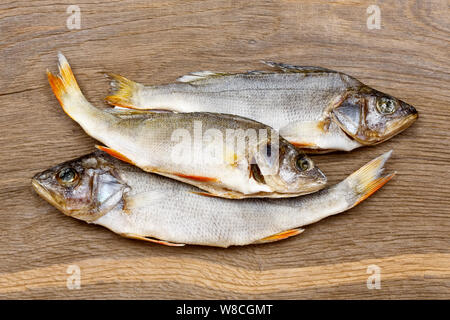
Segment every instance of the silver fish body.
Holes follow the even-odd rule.
[[[135,112],[134,115],[110,112],[96,108],[87,101],[78,86],[67,61],[60,53],[59,60],[60,78],[48,72],[49,81],[65,112],[73,119],[78,122],[87,133],[107,146],[99,148],[146,171],[156,173],[194,185],[214,195],[229,198],[262,197],[290,197],[313,192],[323,188],[326,183],[326,177],[314,164],[311,160],[267,125],[253,120],[233,115],[203,112],[195,113],[143,113]]]
[[[320,152],[335,150],[349,151],[363,145],[369,145],[381,142],[402,131],[418,117],[414,108],[399,100],[367,87],[355,78],[339,72],[318,67],[305,67],[269,62],[267,63],[278,70],[272,71],[257,71],[233,74],[206,71],[194,73],[181,77],[177,83],[155,86],[145,86],[117,75],[111,75],[114,93],[106,98],[107,103],[121,107],[139,109],[162,109],[180,112],[216,112],[234,114],[257,120],[279,130],[281,135],[292,143],[306,150]],[[398,114],[381,115],[377,120],[376,128],[371,128],[370,134],[365,135],[367,127],[366,118],[371,113],[378,112],[375,107],[382,96],[395,105]],[[333,112],[350,101],[353,107],[341,109],[337,118]],[[367,112],[363,115],[363,104],[368,105]],[[355,126],[360,130],[359,134],[350,130]],[[351,121],[339,121],[349,117]]]
[[[67,215],[92,223],[103,226],[122,236],[170,245],[178,245],[191,244],[224,247],[276,241],[301,233],[300,227],[313,223],[327,217],[350,209],[365,199],[391,179],[393,174],[382,176],[383,167],[390,155],[389,152],[371,161],[337,185],[303,197],[284,199],[247,199],[238,201],[198,195],[195,188],[157,175],[147,173],[137,168],[97,151],[98,152],[64,163],[38,174],[33,178],[32,183],[37,193]]]

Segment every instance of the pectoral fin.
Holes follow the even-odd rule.
[[[256,163],[252,163],[250,164],[249,173],[249,178],[252,178],[259,183],[263,184],[267,183],[265,181],[264,174],[263,176],[259,167]]]
[[[299,229],[292,229],[278,233],[268,237],[255,241],[254,244],[258,244],[267,243],[273,242],[286,239],[290,237],[295,236],[303,232],[304,230],[305,229],[301,229],[297,228]]]
[[[185,244],[177,243],[173,243],[166,241],[152,238],[148,237],[141,236],[136,234],[124,233],[126,234],[120,234],[124,237],[132,239],[141,240],[150,242],[164,245],[169,246],[185,246]]]
[[[170,195],[166,190],[156,189],[132,195],[128,195],[124,196],[123,211],[127,213],[131,213],[134,209],[147,208],[155,205],[155,203],[166,200]]]

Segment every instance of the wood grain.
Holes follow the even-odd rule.
[[[97,1],[7,1],[0,3],[0,130],[0,298],[242,298],[363,298],[450,298],[449,233],[450,195],[450,129],[449,7],[447,1],[299,1],[293,0],[271,1]],[[390,149],[395,151],[386,168],[399,174],[392,181],[360,206],[311,226],[300,236],[273,244],[225,249],[189,246],[182,248],[170,248],[122,238],[100,227],[88,225],[64,216],[32,192],[29,178],[38,171],[94,150],[94,140],[62,112],[46,81],[45,69],[55,70],[58,49],[67,56],[87,98],[100,107],[109,88],[103,72],[115,72],[146,84],[167,83],[188,72],[201,70],[242,71],[261,68],[258,60],[271,60],[304,65],[317,65],[346,72],[375,88],[397,97],[415,106],[420,114],[419,120],[404,133],[381,145],[352,152],[317,156],[315,161],[326,173],[331,183],[337,182],[371,159]],[[382,282],[380,291],[366,289],[367,267],[370,263],[381,267]],[[73,264],[81,267],[81,290],[66,289],[66,267]],[[81,10],[81,29],[70,30],[66,28],[67,6],[78,4]],[[366,8],[375,3],[381,8],[381,30],[368,30]]]
[[[315,288],[350,284],[367,280],[367,266],[376,265],[383,270],[383,280],[395,280],[419,277],[445,277],[450,276],[450,254],[413,254],[377,259],[370,259],[352,262],[297,268],[287,268],[264,270],[254,270],[228,266],[196,259],[172,257],[143,258],[118,260],[114,259],[91,259],[73,263],[83,270],[82,283],[89,286],[99,283],[115,282],[124,283],[140,281],[149,282],[157,282],[174,281],[189,285],[195,278],[195,284],[203,288],[228,291],[233,293],[256,294],[300,290],[306,288]],[[66,286],[68,273],[66,265],[55,265],[47,267],[0,275],[0,293],[10,293],[29,289],[56,288]]]

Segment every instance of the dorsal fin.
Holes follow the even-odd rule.
[[[269,66],[277,69],[283,72],[290,73],[303,73],[320,72],[337,73],[339,72],[333,70],[321,67],[313,66],[301,66],[293,65],[271,61],[260,61],[263,63]]]
[[[237,75],[254,75],[269,74],[274,72],[262,70],[251,70],[253,71],[249,71],[240,73],[229,73],[221,72],[205,71],[193,72],[183,76],[177,79],[178,82],[189,83],[195,82],[196,81],[203,80],[211,78],[215,78],[219,77]]]
[[[162,190],[154,189],[156,190],[151,190],[140,193],[133,195],[127,195],[124,199],[124,206],[123,211],[130,213],[135,209],[144,208],[154,206],[155,202],[166,201],[170,198],[170,194]]]
[[[177,79],[178,82],[188,83],[192,83],[197,81],[204,80],[209,78],[227,76],[239,74],[248,75],[254,75],[269,74],[274,72],[262,70],[255,70],[242,73],[228,73],[222,72],[204,71],[192,72],[186,75],[182,76]],[[298,66],[281,63],[270,61],[260,61],[263,63],[280,71],[287,73],[299,73],[322,72],[326,72],[337,73],[337,71],[320,67],[310,66]]]
[[[192,72],[186,75],[180,77],[176,80],[179,82],[189,83],[214,77],[219,77],[223,76],[230,75],[230,73],[219,72],[207,71],[200,71],[196,72]]]

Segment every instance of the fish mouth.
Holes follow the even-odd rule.
[[[318,167],[314,167],[311,171],[312,173],[311,182],[309,182],[310,186],[311,187],[306,189],[313,189],[316,191],[322,188],[326,185],[328,181],[327,177]]]
[[[286,198],[295,197],[316,192],[326,187],[328,181],[326,176],[321,170],[317,168],[312,168],[313,174],[309,177],[307,177],[295,183],[290,183],[281,179],[271,179],[268,185],[270,185],[272,190],[269,192],[259,192],[256,197],[282,198]],[[266,185],[268,180],[266,175]]]
[[[321,172],[320,171],[321,175],[320,178],[317,179],[313,182],[308,183],[307,185],[303,185],[300,190],[295,191],[295,190],[289,191],[291,192],[286,192],[286,196],[289,197],[297,196],[302,195],[313,193],[321,190],[326,187],[328,181],[326,176]]]
[[[286,193],[283,194],[283,197],[295,197],[304,195],[314,193],[323,189],[326,187],[326,181],[324,182],[319,182],[309,186],[308,188],[304,188],[300,191],[295,192],[295,191],[290,192]]]
[[[388,130],[388,132],[383,138],[378,141],[377,141],[373,144],[377,144],[385,141],[402,132],[413,124],[418,118],[418,113],[416,112],[411,114],[404,118],[392,124]]]
[[[296,197],[314,193],[319,191],[325,188],[327,184],[316,184],[316,185],[300,190],[302,191],[282,192],[270,192],[268,193],[264,192],[260,192],[256,194],[255,194],[251,197],[258,198],[268,198],[275,199],[290,198],[294,198]]]
[[[307,187],[306,192],[310,193],[318,191],[326,187],[327,183],[327,179],[325,176],[325,178],[318,181],[312,185],[308,189]]]
[[[385,141],[400,133],[406,129],[413,124],[418,117],[418,112],[416,111],[390,125],[386,133],[381,136],[376,135],[376,137],[368,137],[364,136],[364,138],[358,136],[358,131],[356,134],[349,132],[334,116],[334,120],[345,135],[350,139],[354,140],[363,145],[369,146],[372,145],[376,145]],[[366,139],[371,138],[373,139]]]
[[[64,208],[63,207],[55,198],[52,192],[43,186],[39,181],[34,178],[31,180],[32,186],[37,194],[52,205],[58,209],[64,212]]]

